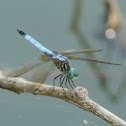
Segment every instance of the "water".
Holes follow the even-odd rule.
[[[43,45],[52,50],[62,50],[71,49],[88,48],[86,47],[102,49],[105,51],[95,55],[98,59],[109,60],[115,62],[123,63],[121,59],[119,54],[115,52],[116,55],[109,56],[108,50],[111,50],[109,45],[103,40],[96,37],[95,33],[98,26],[101,21],[101,16],[103,13],[103,8],[102,1],[98,0],[87,0],[89,1],[78,0],[78,2],[75,0],[52,0],[38,0],[34,1],[26,0],[18,1],[20,0],[0,0],[0,14],[1,18],[0,25],[0,51],[1,67],[12,69],[26,62],[32,58],[41,54],[37,49],[27,42],[17,33],[16,29],[18,28],[33,36],[36,39],[42,43]],[[0,101],[1,111],[0,118],[1,126],[13,125],[14,126],[26,126],[30,125],[32,126],[36,125],[39,126],[43,125],[50,126],[48,125],[62,126],[66,125],[77,126],[75,125],[81,126],[86,125],[95,126],[107,126],[108,124],[102,120],[95,116],[61,100],[44,96],[36,96],[29,94],[24,94],[18,95],[12,92],[0,89]],[[123,78],[125,70],[125,66],[111,66],[100,64],[96,66],[86,62],[73,61],[71,65],[79,70],[80,75],[77,81],[76,80],[76,85],[83,86],[88,89],[90,98],[92,99],[121,118],[125,119],[126,113],[125,114],[126,95],[125,91],[126,87]],[[121,7],[122,13],[125,20],[126,14],[126,10],[124,6],[125,1],[123,0],[118,2]],[[100,72],[98,72],[96,68],[100,69],[107,76],[107,81],[98,78],[103,77]],[[52,84],[52,77],[45,82],[48,84]],[[100,76],[98,77],[96,76],[96,72]],[[78,26],[77,30],[74,26]]]

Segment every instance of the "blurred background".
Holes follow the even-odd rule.
[[[103,51],[95,54],[85,55],[93,58],[123,64],[118,66],[94,63],[89,62],[75,61],[71,62],[72,66],[78,69],[79,73],[79,77],[75,84],[79,86],[83,86],[87,88],[89,92],[89,97],[96,102],[121,118],[126,120],[126,113],[125,109],[126,99],[126,38],[126,30],[125,25],[126,15],[125,0],[118,1],[114,0],[40,0],[33,1],[27,0],[0,0],[0,69],[13,69],[28,61],[33,57],[41,55],[42,53],[28,43],[17,33],[16,29],[18,28],[33,36],[35,38],[46,47],[52,50],[57,50],[78,49],[89,48],[102,49]],[[66,102],[58,99],[45,96],[36,96],[29,94],[22,94],[18,95],[12,92],[6,90],[0,89],[0,121],[1,126],[22,126],[35,125],[39,126],[43,125],[48,126],[52,125],[57,126],[95,126],[107,126],[108,124],[99,118]],[[52,84],[53,78],[50,77],[45,83],[48,84]]]

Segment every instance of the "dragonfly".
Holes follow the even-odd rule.
[[[90,61],[100,63],[115,65],[119,65],[119,64],[95,59],[93,58],[78,56],[80,54],[86,53],[90,53],[99,52],[103,50],[97,49],[85,49],[75,50],[57,51],[52,51],[48,49],[42,45],[36,40],[33,37],[18,29],[17,28],[18,33],[29,42],[32,44],[42,52],[43,54],[32,63],[32,62],[22,66],[10,72],[7,76],[12,77],[19,77],[24,74],[34,70],[35,68],[39,68],[35,71],[30,80],[34,82],[44,83],[47,78],[54,73],[54,72],[57,68],[60,72],[59,74],[54,77],[53,82],[53,87],[55,87],[55,80],[59,78],[60,83],[60,87],[64,88],[63,85],[63,84],[70,90],[74,88],[76,87],[74,83],[74,80],[78,78],[79,73],[76,68],[73,68],[70,63],[70,59],[71,60]],[[68,83],[71,88],[71,89],[68,87]],[[41,66],[41,68],[38,67]]]

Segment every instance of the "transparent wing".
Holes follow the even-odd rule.
[[[91,61],[94,62],[107,64],[116,65],[121,65],[117,63],[113,63],[105,61],[95,59],[87,57],[82,57],[69,55],[66,55],[67,58],[73,60],[87,61]]]
[[[81,49],[79,50],[70,50],[60,51],[60,53],[65,55],[69,54],[73,55],[74,54],[87,53],[99,52],[103,50],[95,49]]]
[[[28,77],[29,75],[29,80],[34,82],[43,83],[44,83],[47,78],[56,70],[56,68],[55,64],[51,61],[48,62],[42,65],[35,69],[34,69],[28,73],[27,74]],[[24,75],[25,77],[26,75],[26,74]]]
[[[46,63],[47,62],[49,61],[47,60],[43,57],[44,55],[41,56],[41,57],[34,59],[36,58],[32,59],[33,60],[27,63],[22,66],[19,66],[19,67],[15,69],[10,72],[7,73],[7,76],[10,77],[17,77],[21,75],[34,69],[35,68],[40,66],[41,65]]]
[[[6,76],[11,77],[20,77],[30,81],[42,83],[46,80],[48,76],[52,74],[56,69],[56,68],[55,64],[51,61],[46,61],[48,60],[43,61],[40,59],[36,59],[36,60],[31,62],[19,67],[16,69],[6,74]]]

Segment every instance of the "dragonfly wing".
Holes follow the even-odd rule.
[[[11,77],[16,77],[21,76],[21,75],[26,73],[40,66],[41,65],[42,65],[49,61],[50,60],[48,60],[42,57],[44,56],[43,54],[40,58],[32,59],[33,60],[27,63],[22,66],[20,66],[17,68],[7,73],[6,76]]]
[[[121,64],[108,62],[106,61],[98,60],[93,58],[85,57],[74,56],[70,55],[66,55],[68,59],[75,60],[85,61],[89,61],[94,62],[108,64],[115,65],[119,65]]]
[[[55,64],[51,61],[47,63],[42,65],[35,70],[31,71],[32,75],[30,79],[29,80],[34,82],[43,83],[44,83],[47,78],[56,70],[56,68]],[[30,76],[30,73],[29,74]]]
[[[41,61],[40,59],[37,61],[33,61],[24,65],[25,66],[21,66],[14,70],[6,74],[6,76],[11,77],[20,77],[26,79],[26,80],[35,82],[42,83],[46,80],[49,75],[51,75],[51,73],[53,73],[56,67],[54,63],[51,61]]]
[[[103,50],[97,49],[81,49],[79,50],[68,50],[62,51],[59,53],[66,55],[70,54],[73,55],[74,54],[87,53],[99,52]]]

